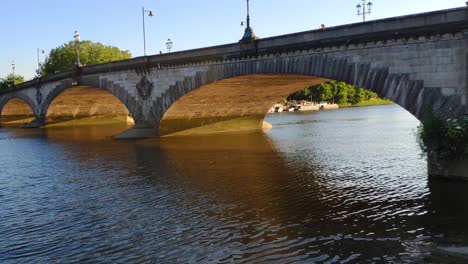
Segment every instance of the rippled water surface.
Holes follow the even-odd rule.
[[[312,113],[291,113],[271,115],[268,120],[274,128],[266,133],[257,133],[178,137],[139,141],[116,141],[109,137],[125,128],[104,127],[37,130],[0,129],[0,263],[112,263],[116,262],[149,263],[314,263],[378,263],[427,262],[434,257],[433,248],[439,245],[465,245],[468,240],[468,184],[428,180],[425,160],[420,157],[414,135],[419,122],[398,106],[382,106]]]

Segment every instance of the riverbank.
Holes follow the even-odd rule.
[[[299,104],[284,105],[282,104],[276,104],[267,112],[270,113],[290,112],[301,111],[311,111],[328,110],[332,110],[339,109],[339,108],[338,104],[334,104],[324,103],[317,104],[312,102],[302,102]]]
[[[385,99],[376,98],[372,98],[372,99],[364,101],[354,104],[347,103],[343,104],[339,104],[321,103],[317,104],[313,102],[307,101],[303,101],[299,103],[295,104],[290,104],[286,105],[278,103],[273,106],[269,111],[269,113],[282,112],[307,111],[331,110],[335,110],[340,108],[363,107],[385,105],[390,105],[395,104],[391,100]]]
[[[344,104],[339,104],[340,109],[341,108],[360,107],[376,106],[383,105],[390,105],[394,104],[394,102],[390,100],[386,99],[376,98],[372,98],[372,99],[365,101],[360,102],[356,104],[352,104],[348,103]]]

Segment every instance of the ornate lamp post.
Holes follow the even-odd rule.
[[[148,13],[149,18],[154,16],[154,14],[153,12],[149,10],[145,10],[143,6],[142,8],[142,12],[143,24],[143,32],[144,48],[144,56],[146,56],[146,40],[145,23],[145,13]]]
[[[37,60],[38,66],[37,73],[39,76],[40,72],[40,67],[41,69],[40,60],[40,53],[44,54],[45,52],[46,51],[38,48],[37,49]]]
[[[12,69],[12,73],[14,81],[15,79],[15,70],[16,66],[15,61],[12,61],[11,63]]]
[[[356,7],[357,11],[357,15],[363,17],[363,22],[365,22],[366,16],[371,14],[372,6],[373,6],[372,2],[367,2],[366,0],[362,0],[362,5],[360,4],[359,3]],[[367,9],[366,11],[366,7],[367,5]]]
[[[16,83],[15,72],[16,65],[14,59],[11,63],[12,68],[12,72],[13,82],[12,86],[15,87]],[[9,87],[11,87],[10,85]]]
[[[255,40],[259,38],[254,34],[253,30],[250,25],[250,7],[249,0],[247,0],[247,23],[244,35],[240,41],[242,43],[247,43]],[[241,22],[241,26],[243,26],[243,22]]]
[[[169,38],[166,43],[166,47],[167,47],[169,53],[170,53],[173,46],[173,43],[170,38]]]
[[[16,65],[14,60],[12,61],[11,62],[11,69],[13,77],[13,88],[16,84],[15,71]],[[8,87],[11,87],[9,84]]]
[[[76,32],[75,30],[74,38],[74,42],[76,46],[75,50],[76,50],[76,64],[79,68],[81,66],[79,54],[80,35],[77,30]]]

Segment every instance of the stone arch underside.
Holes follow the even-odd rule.
[[[17,95],[7,96],[0,99],[0,115],[1,117],[0,122],[2,126],[22,126],[34,120],[35,115],[33,110],[34,108],[34,104],[27,96]]]
[[[106,90],[101,88],[86,86],[77,86],[63,89],[52,98],[48,98],[49,101],[45,104],[46,108],[43,113],[46,125],[54,124],[68,121],[81,119],[82,120],[93,117],[100,117],[117,122],[127,122],[127,118],[129,114],[127,107],[116,97]],[[88,119],[85,123],[88,123]]]
[[[423,80],[412,80],[409,73],[398,73],[390,72],[389,68],[384,66],[374,68],[370,62],[352,62],[348,57],[336,57],[325,54],[312,55],[302,54],[287,57],[276,57],[268,56],[261,59],[221,62],[208,65],[194,76],[189,76],[171,86],[154,102],[150,112],[150,119],[154,121],[155,129],[161,128],[162,132],[157,134],[165,134],[165,124],[161,124],[163,119],[170,119],[169,115],[164,117],[167,111],[180,99],[192,91],[204,86],[218,81],[241,76],[260,74],[297,74],[332,80],[341,81],[376,92],[380,96],[391,100],[405,109],[421,121],[429,111],[442,115],[449,116],[464,114],[464,107],[462,103],[462,96],[457,95],[443,96],[441,87],[426,87]],[[382,61],[379,65],[386,65]]]
[[[175,133],[180,134],[206,133],[249,130],[262,128],[263,121],[268,111],[275,103],[300,90],[323,83],[330,80],[306,75],[290,74],[257,74],[231,78],[215,82],[198,88],[177,100],[164,115],[160,123],[158,134],[162,136]]]

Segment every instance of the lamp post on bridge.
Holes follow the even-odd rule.
[[[254,34],[253,30],[250,25],[250,2],[251,1],[247,0],[247,9],[246,28],[243,36],[241,40],[240,39],[240,43],[248,43],[258,39],[258,37]],[[242,21],[241,24],[242,27],[244,25]]]
[[[77,30],[76,32],[75,30],[74,38],[74,42],[76,46],[75,48],[76,52],[76,64],[79,68],[81,66],[79,54],[80,35]]]
[[[142,8],[142,12],[143,26],[143,32],[144,48],[144,56],[146,56],[146,39],[145,22],[145,13],[148,13],[148,16],[153,18],[154,14],[153,12],[149,10],[145,10],[143,6]]]
[[[14,83],[15,81],[15,71],[16,65],[14,59],[11,63],[12,68],[12,72]]]
[[[16,65],[14,59],[11,63],[12,68],[12,72],[13,82],[12,86],[15,87],[16,83],[15,71]]]
[[[169,53],[170,53],[173,46],[173,43],[171,39],[169,38],[166,43],[166,47],[167,47]]]
[[[357,12],[357,16],[362,16],[363,18],[363,22],[365,22],[366,16],[371,14],[372,6],[373,6],[372,2],[368,2],[365,0],[360,0],[362,1],[362,5],[360,4],[359,3],[356,7]],[[367,5],[367,9],[366,11],[366,7]]]
[[[37,48],[37,61],[38,65],[37,72],[38,76],[40,73],[40,67],[41,69],[40,60],[40,53],[44,54],[45,52],[46,51],[39,48]]]

